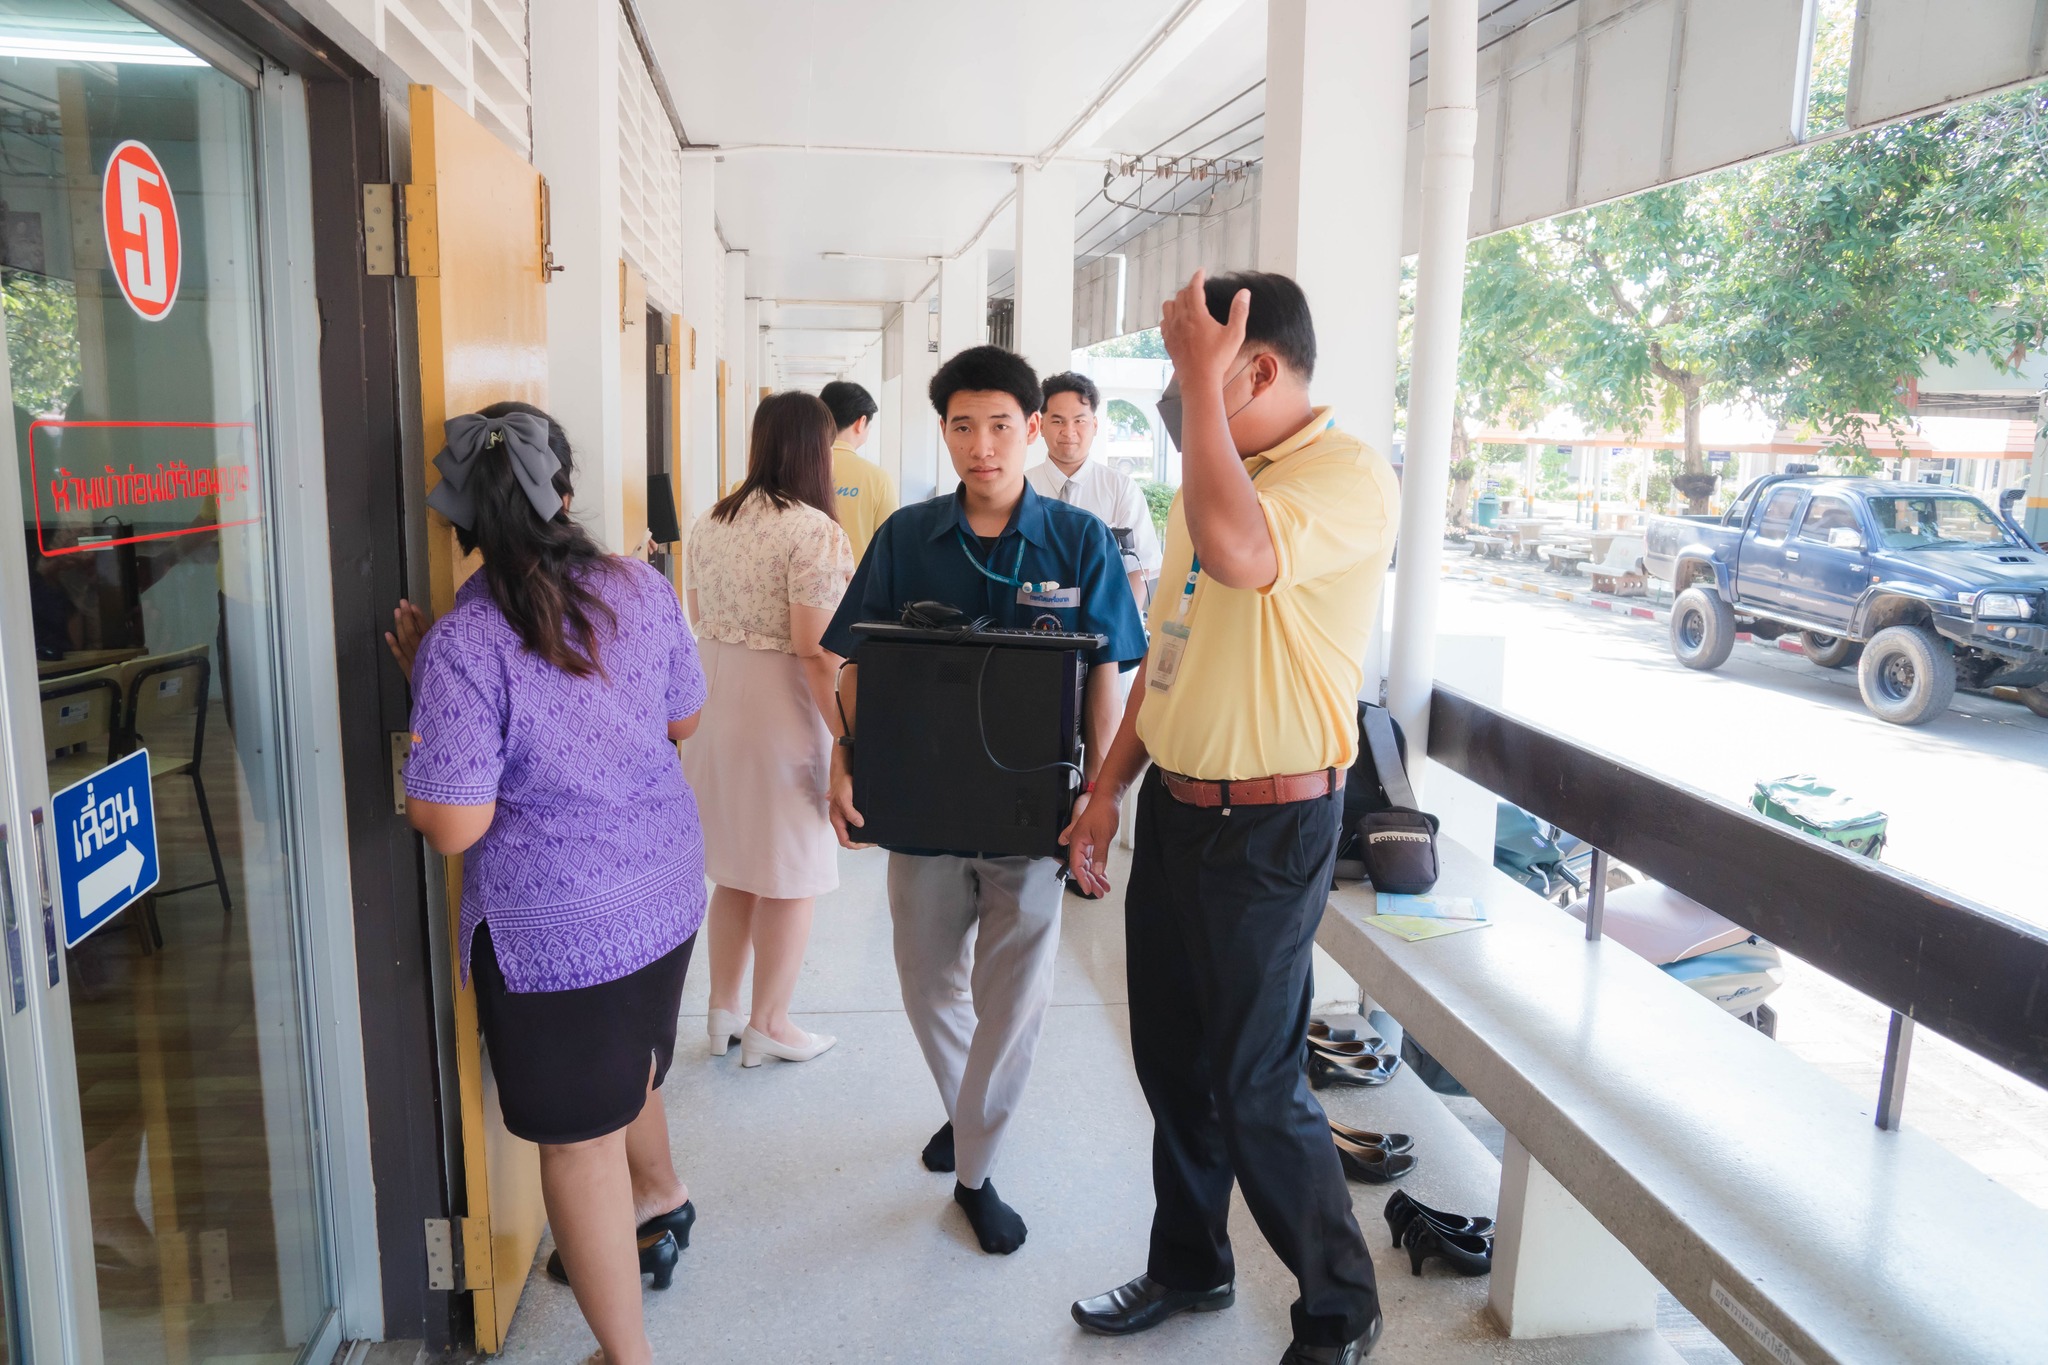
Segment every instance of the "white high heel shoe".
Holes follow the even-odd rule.
[[[707,1033],[710,1054],[714,1056],[725,1056],[731,1042],[739,1041],[746,1026],[746,1018],[734,1012],[718,1009],[710,1009],[707,1018]]]
[[[806,1033],[807,1044],[798,1046],[786,1045],[748,1025],[744,1031],[741,1041],[741,1064],[743,1068],[756,1068],[768,1057],[790,1062],[804,1062],[814,1058],[833,1047],[837,1040],[835,1036],[818,1033]]]

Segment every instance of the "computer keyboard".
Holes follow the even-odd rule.
[[[1107,637],[1100,634],[1007,627],[915,627],[896,622],[857,622],[852,628],[854,634],[865,640],[1036,648],[1044,649],[1093,651],[1107,645]]]

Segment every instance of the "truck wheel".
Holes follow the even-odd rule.
[[[1841,637],[1825,635],[1809,631],[1800,633],[1804,652],[1809,661],[1822,668],[1833,669],[1839,668],[1854,660],[1859,648],[1854,641]]]
[[[2038,716],[2048,719],[2048,685],[2016,689],[2021,703]]]
[[[1945,713],[1953,699],[1957,684],[1956,664],[1946,644],[1932,631],[1922,626],[1902,625],[1881,630],[1866,645],[1859,669],[1859,690],[1868,709],[1879,718],[1900,725],[1919,725]]]
[[[1696,586],[1687,589],[1676,597],[1670,619],[1670,637],[1674,656],[1687,667],[1704,671],[1716,669],[1729,658],[1736,640],[1736,626],[1732,608],[1710,588]]]

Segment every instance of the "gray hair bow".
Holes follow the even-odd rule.
[[[447,445],[433,461],[442,478],[427,498],[428,505],[460,527],[473,531],[477,501],[470,483],[479,459],[487,457],[496,448],[502,448],[512,464],[514,474],[534,509],[543,521],[552,520],[564,504],[553,485],[554,474],[562,467],[549,442],[547,421],[531,413],[513,412],[496,418],[474,413],[451,417],[446,424]]]

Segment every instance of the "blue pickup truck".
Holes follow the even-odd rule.
[[[1645,567],[1676,592],[1670,623],[1672,652],[1686,666],[1709,671],[1727,660],[1740,629],[1766,639],[1796,633],[1810,661],[1827,669],[1857,663],[1860,692],[1868,709],[1887,722],[1916,726],[1945,712],[1957,688],[2013,687],[2032,710],[2048,716],[2048,560],[2005,517],[1971,493],[1946,487],[1807,475],[1774,475],[1755,480],[1718,518],[1655,517],[1646,528]]]

